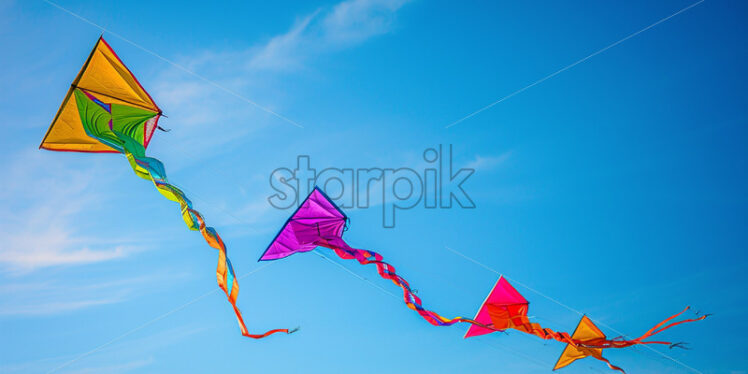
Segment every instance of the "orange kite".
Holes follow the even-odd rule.
[[[659,344],[673,347],[679,345],[668,342],[660,341],[643,341],[650,337],[677,325],[705,319],[708,315],[666,324],[684,313],[688,308],[664,320],[656,325],[639,338],[628,340],[621,338],[607,339],[605,335],[587,316],[583,316],[574,333],[570,335],[565,332],[557,332],[530,321],[527,315],[529,303],[502,275],[491,291],[479,310],[474,320],[485,326],[471,325],[466,334],[465,338],[488,334],[498,330],[515,329],[547,340],[551,339],[566,343],[567,345],[555,366],[554,370],[564,367],[581,358],[593,357],[606,363],[611,369],[623,372],[623,369],[613,365],[602,356],[602,350],[608,348],[622,348],[642,344]]]

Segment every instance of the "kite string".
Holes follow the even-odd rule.
[[[403,290],[403,300],[409,308],[415,311],[430,324],[437,326],[448,326],[459,322],[468,323],[491,330],[498,331],[494,328],[471,319],[461,317],[457,317],[450,319],[444,317],[434,312],[423,308],[421,299],[415,293],[411,288],[408,282],[398,274],[393,266],[383,261],[383,257],[379,254],[373,251],[350,248],[343,240],[338,238],[332,241],[325,240],[323,239],[317,244],[331,249],[342,259],[356,259],[361,265],[374,264],[379,274],[382,278],[390,280]]]
[[[338,267],[353,276],[363,281],[396,299],[400,297],[385,289],[368,279],[356,273],[339,263],[334,261],[320,251],[315,249],[313,253],[330,263]],[[520,357],[539,364],[544,367],[550,366],[550,365],[525,354],[517,350],[510,349],[504,346],[500,347],[497,347],[487,342],[483,342],[495,349],[503,349]],[[519,336],[530,338],[530,335],[520,334]],[[616,368],[608,362],[605,362],[612,368]],[[590,368],[596,371],[600,371],[594,368]]]
[[[563,303],[558,300],[543,293],[525,284],[507,276],[484,264],[468,256],[463,253],[445,245],[445,248],[455,254],[489,271],[504,277],[505,278],[550,301],[560,306],[581,316],[585,316],[585,314]],[[670,360],[683,367],[697,373],[703,374],[701,371],[686,364],[676,359],[645,344],[641,345],[651,351],[665,358]],[[609,325],[587,316],[590,320],[597,324],[605,327],[613,331],[622,336],[627,336],[622,332],[621,332]]]
[[[498,342],[493,342],[489,343],[488,341],[483,341],[482,343],[492,348],[497,349],[502,349],[507,351],[521,358],[523,358],[534,363],[538,364],[541,368],[546,368],[553,365],[543,361],[532,356],[526,354],[516,349],[511,348],[505,345]],[[495,344],[499,346],[495,346]]]
[[[265,107],[235,91],[213,81],[175,62],[160,55],[155,52],[140,45],[132,41],[117,33],[107,29],[88,19],[50,0],[42,0],[47,3],[72,16],[98,29],[103,32],[106,32],[131,45],[191,75],[251,105],[288,123],[300,128],[305,128],[302,125],[279,113]]]
[[[367,283],[371,286],[396,299],[400,299],[400,297],[368,279],[354,272],[340,263],[335,261],[320,251],[315,249],[312,252],[329,263],[339,268],[358,279]],[[188,191],[192,195],[203,201],[205,203],[212,206],[220,212],[230,217],[239,223],[250,225],[250,223],[238,217],[227,210],[210,203],[204,198],[192,191]],[[537,363],[539,360],[532,359],[528,356],[516,350],[511,350],[505,347],[499,347],[491,346],[496,349],[503,349],[519,356],[519,357],[524,358]],[[522,334],[519,336],[530,338],[529,335]]]
[[[406,302],[411,309],[416,310],[424,319],[436,326],[438,322],[435,318],[438,318],[443,322],[438,325],[451,325],[457,322],[467,322],[488,329],[499,331],[490,326],[484,325],[476,321],[470,319],[459,317],[449,320],[435,313],[422,308],[420,299],[412,293],[407,282],[401,277],[394,272],[394,267],[382,261],[382,256],[373,251],[355,249],[345,246],[348,248],[341,248],[328,242],[320,243],[320,244],[334,250],[336,254],[343,259],[356,259],[363,265],[375,263],[379,273],[383,278],[391,280],[403,289],[405,296]],[[546,328],[541,328],[538,324],[526,322],[532,327],[527,332],[545,339],[553,339],[576,346],[576,342],[572,340],[568,333],[558,333]],[[328,261],[336,265],[345,271],[396,298],[397,296],[387,291],[365,278],[353,272],[339,263],[333,261],[323,254],[316,250],[313,252]],[[606,363],[611,369],[623,372],[622,369],[612,364],[606,359],[600,355],[595,355],[594,357]],[[409,297],[412,297],[414,302],[408,301]],[[428,317],[422,313],[431,313]],[[523,353],[521,357],[528,358]],[[535,359],[530,361],[538,362]],[[374,260],[369,259],[374,256]],[[520,354],[516,351],[512,353]]]
[[[312,253],[316,254],[327,262],[343,270],[347,273],[359,279],[380,290],[384,293],[394,298],[400,300],[399,296],[383,288],[369,279],[358,274],[341,264],[333,260],[320,251],[315,249]],[[510,348],[502,344],[496,343],[500,345],[499,347],[487,342],[482,342],[485,344],[497,350],[503,350],[513,354],[519,357],[538,364],[545,368],[552,365],[525,354],[518,350]],[[528,335],[522,334],[518,336],[532,338]],[[599,372],[601,371],[594,368],[590,368]]]
[[[125,143],[124,152],[135,174],[142,178],[151,180],[159,192],[168,199],[179,203],[184,221],[191,230],[199,230],[209,246],[219,251],[218,263],[216,272],[218,285],[224,292],[233,309],[243,336],[255,339],[260,339],[275,333],[284,332],[289,334],[295,331],[287,329],[274,329],[261,334],[251,334],[247,329],[241,313],[236,304],[239,290],[239,285],[232,266],[227,254],[226,246],[216,231],[211,227],[207,226],[201,214],[192,208],[192,203],[179,188],[169,183],[162,163],[157,159],[145,156],[145,148],[141,145],[123,138]]]
[[[333,260],[320,251],[315,249],[313,252],[314,253],[323,259],[348,273],[356,278],[363,281],[394,298],[400,299],[400,297],[378,285],[369,279],[354,272],[343,265]],[[211,203],[199,195],[191,191],[187,191],[191,194],[210,206],[212,206],[220,212],[230,217],[239,223],[244,224],[251,225],[251,224],[233,214],[227,210]],[[513,353],[518,353],[518,351],[511,351],[507,348],[501,347],[504,349]],[[519,336],[530,338],[530,335],[520,334]],[[529,356],[522,354],[521,357],[528,359]],[[591,370],[600,371],[592,367],[591,366]],[[257,269],[257,272],[265,266]],[[491,329],[488,325],[484,327]],[[244,278],[246,275],[239,278],[240,279]],[[494,348],[499,349],[499,347],[495,347]]]
[[[404,300],[410,309],[414,310],[432,325],[448,326],[458,322],[465,322],[496,331],[501,331],[490,325],[486,325],[470,319],[459,317],[448,319],[434,312],[423,308],[421,299],[415,295],[406,280],[397,274],[393,266],[383,261],[382,256],[372,251],[355,249],[350,247],[341,240],[337,238],[331,241],[323,240],[318,244],[334,250],[337,255],[343,259],[356,259],[361,265],[375,264],[379,273],[384,279],[388,279],[403,289]],[[521,316],[519,322],[507,316],[511,323],[511,328],[548,340],[552,339],[575,346],[582,346],[586,348],[622,348],[638,344],[664,344],[668,345],[672,343],[659,341],[649,342],[642,341],[655,334],[682,323],[704,319],[706,316],[696,319],[676,322],[661,328],[661,326],[685,312],[688,308],[681,312],[670,317],[659,323],[639,338],[631,340],[609,340],[604,338],[598,341],[590,342],[584,340],[574,339],[567,333],[545,328],[536,323],[530,322],[526,316]],[[611,369],[618,369],[606,361]]]
[[[115,36],[141,49],[146,52],[155,56],[174,66],[203,80],[261,109],[291,123],[299,127],[301,126],[285,117],[262,107],[250,100],[207,79],[149,50],[144,48],[113,32],[109,31],[85,18],[70,11],[49,0],[43,0],[48,3],[104,31],[108,31]],[[600,53],[664,21],[697,5],[704,1],[702,0],[689,6],[676,13],[657,22],[609,46],[604,48],[581,60],[569,66],[564,68],[557,72],[519,91],[520,92],[543,81]],[[470,115],[451,124],[447,128],[482,111],[491,107],[497,103],[504,100],[504,98]],[[563,306],[560,302],[554,300],[526,286],[525,287]],[[201,223],[201,230],[207,241],[207,235],[204,231],[204,223]],[[235,305],[234,305],[238,318],[241,318]],[[226,291],[228,297],[230,292],[226,290],[224,285],[224,291]],[[568,309],[580,313],[572,308],[566,307]],[[676,324],[682,323],[687,321],[682,321]],[[657,332],[664,330],[665,328],[662,329]],[[706,318],[705,317],[699,318],[700,319]],[[225,249],[223,251],[225,254]],[[516,283],[523,285],[517,282]]]
[[[687,319],[670,323],[666,325],[665,324],[681,315],[689,309],[687,306],[684,310],[665,319],[653,327],[641,336],[635,339],[630,340],[626,340],[622,338],[606,339],[587,341],[582,343],[585,347],[594,348],[621,348],[636,345],[656,344],[673,346],[677,346],[679,343],[674,343],[662,341],[643,341],[652,336],[660,333],[675,326],[686,323],[694,322],[706,319],[710,315],[708,314],[695,318]]]
[[[356,273],[339,263],[334,261],[316,249],[312,252],[328,262],[338,267],[362,281],[369,283],[372,286],[378,289],[384,293],[393,297],[393,298],[400,299],[399,296],[391,292],[380,286],[368,279]]]
[[[700,0],[674,13],[655,22],[629,35],[570,64],[507,95],[445,126],[445,130],[460,123],[482,112],[487,110],[504,101],[552,78],[614,47],[680,14],[704,2],[706,0]]]

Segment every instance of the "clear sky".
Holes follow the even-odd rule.
[[[220,372],[315,373],[549,373],[563,346],[511,332],[462,340],[466,326],[432,327],[396,299],[398,288],[377,276],[374,268],[334,259],[342,268],[308,252],[264,265],[256,260],[291,212],[269,206],[271,171],[296,166],[297,155],[308,155],[313,168],[424,168],[423,150],[452,144],[454,166],[476,169],[463,186],[476,208],[427,209],[422,205],[398,212],[395,228],[384,228],[382,201],[366,209],[348,209],[352,222],[346,237],[351,246],[379,251],[415,287],[427,307],[447,316],[472,316],[499,275],[454,253],[448,247],[633,337],[687,305],[714,317],[663,333],[661,339],[690,342],[690,350],[657,349],[674,360],[640,347],[604,353],[610,360],[634,373],[747,373],[747,248],[748,5],[740,1],[707,0],[603,51],[607,47],[695,3],[691,1],[581,1],[473,2],[374,0],[321,1],[151,2],[60,1],[58,5],[106,29],[104,36],[167,114],[148,151],[164,162],[172,182],[182,187],[225,240],[238,275],[243,275],[238,304],[251,331],[300,326],[300,332],[256,341],[241,337],[229,304],[215,289],[216,252],[183,224],[177,208],[134,174],[122,156],[41,151],[36,148],[101,30],[44,1],[0,1],[0,111],[3,115],[0,203],[0,373],[46,373],[67,363],[58,373],[149,373]],[[581,316],[518,284],[538,322],[560,331],[572,331]],[[588,358],[562,370],[566,373],[608,372],[604,364]],[[515,92],[511,97],[453,126],[446,126]],[[297,126],[250,104],[250,100],[301,125]]]

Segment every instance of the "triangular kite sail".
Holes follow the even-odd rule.
[[[488,305],[502,306],[508,311],[510,307],[515,314],[527,315],[528,301],[502,276],[501,276],[485,300],[475,317],[474,320],[485,325],[490,325],[495,329],[489,329],[476,325],[471,325],[466,333],[464,337],[467,338],[491,333],[497,330],[504,330],[513,326],[508,323],[495,324],[492,320]]]
[[[295,253],[310,251],[317,247],[318,238],[334,239],[342,236],[347,221],[347,217],[319,188],[315,188],[309,196],[297,209],[288,220],[259,260],[264,261],[280,259]]]
[[[607,339],[597,326],[587,316],[583,316],[571,338],[571,342],[567,345],[555,366],[554,370],[568,365],[576,360],[587,357],[593,357],[604,362],[612,369],[623,372],[623,369],[613,365],[606,359],[602,355],[602,350],[610,348],[624,348],[636,345],[647,345],[651,344],[666,345],[673,347],[681,346],[682,343],[674,343],[663,341],[644,341],[647,339],[668,329],[678,325],[703,320],[710,315],[703,315],[697,318],[692,318],[674,322],[670,322],[681,315],[689,309],[687,306],[683,311],[669,317],[657,324],[640,337],[633,339],[626,339],[619,337],[611,339]]]
[[[277,332],[294,332],[287,329],[275,329],[262,334],[249,334],[236,303],[239,286],[224,243],[216,231],[206,225],[201,214],[192,208],[192,203],[180,189],[168,182],[162,162],[146,155],[145,151],[157,126],[157,121],[162,112],[149,95],[104,39],[100,38],[67,93],[64,100],[39,148],[56,151],[101,152],[121,153],[125,155],[136,175],[152,182],[162,195],[180,205],[182,217],[189,229],[200,231],[208,245],[218,250],[217,282],[232,306],[243,336],[261,338]]]
[[[465,338],[487,334],[496,331],[502,331],[508,329],[515,329],[525,333],[531,334],[547,340],[552,339],[568,343],[572,341],[568,333],[555,331],[530,321],[528,315],[529,302],[513,287],[505,277],[501,276],[479,310],[475,320],[492,328],[487,329],[474,325],[466,332]]]
[[[662,321],[637,339],[625,340],[621,338],[607,339],[588,317],[584,316],[572,336],[565,332],[558,332],[530,321],[527,314],[529,303],[508,281],[505,277],[501,276],[485,300],[474,319],[482,325],[471,325],[464,337],[467,338],[487,334],[508,329],[513,329],[539,337],[546,340],[556,340],[567,344],[565,349],[554,370],[564,367],[581,358],[592,357],[605,362],[611,369],[624,371],[618,367],[613,365],[606,359],[602,357],[602,350],[608,348],[623,348],[639,344],[660,344],[673,346],[671,342],[653,341],[643,341],[660,332],[680,324],[701,320],[707,316],[665,324],[684,313],[687,309]]]
[[[124,108],[141,111],[140,115],[146,119],[137,123],[129,130],[133,138],[146,148],[157,127],[157,123],[162,112],[131,72],[103,38],[100,38],[69,89],[39,148],[56,151],[103,152],[117,153],[122,152],[88,132],[82,118],[79,97],[81,93],[105,105],[120,105]]]
[[[587,347],[580,344],[567,344],[567,345],[553,368],[555,370],[565,367],[577,360],[588,357],[593,357],[606,363],[611,369],[623,372],[624,370],[612,364],[602,356],[602,348]],[[586,316],[583,316],[571,337],[574,342],[584,342],[605,341],[607,336]]]

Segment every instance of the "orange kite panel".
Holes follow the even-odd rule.
[[[577,360],[590,356],[602,358],[602,348],[596,348],[576,347],[568,343],[558,360],[553,370],[562,368]],[[575,341],[587,341],[595,339],[605,339],[605,334],[596,326],[592,322],[587,316],[583,316],[571,338]]]

